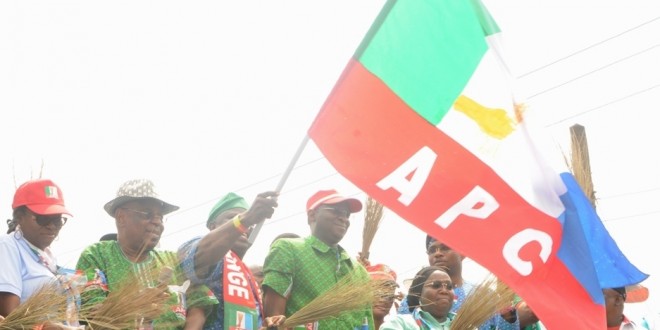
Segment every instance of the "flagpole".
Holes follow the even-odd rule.
[[[284,185],[306,146],[309,140],[309,136],[306,134],[289,164],[276,187],[275,192],[280,193]],[[250,244],[253,244],[260,230],[264,223],[264,221],[260,221],[262,222],[257,223],[251,232],[248,240]]]

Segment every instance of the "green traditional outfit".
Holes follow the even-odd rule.
[[[116,241],[102,241],[89,246],[82,252],[77,264],[76,268],[83,271],[87,274],[94,274],[96,270],[103,271],[107,280],[107,285],[91,285],[82,294],[83,305],[101,303],[109,293],[128,281],[137,278],[145,288],[155,287],[159,285],[159,272],[164,267],[169,267],[174,270],[168,285],[182,285],[186,279],[179,265],[176,253],[168,251],[150,251],[147,257],[143,262],[135,263],[127,259]],[[177,329],[182,328],[185,322],[185,313],[177,307],[177,297],[173,294],[169,301],[170,308],[150,325],[156,329]],[[193,290],[189,290],[186,296],[187,307],[200,307],[210,310],[213,305],[217,305],[218,301],[211,294],[209,297],[209,290],[204,286],[199,286]]]

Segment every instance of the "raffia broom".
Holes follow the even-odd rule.
[[[571,145],[572,153],[569,166],[573,175],[585,194],[589,199],[593,207],[596,208],[596,200],[593,181],[592,180],[586,133],[584,127],[579,125],[574,125],[570,128],[571,134]]]
[[[370,310],[373,303],[382,296],[388,294],[391,290],[391,284],[384,281],[372,281],[363,275],[359,275],[357,270],[346,275],[337,283],[323,294],[316,298],[299,310],[288,317],[278,329],[283,329],[292,327],[338,316],[343,313],[348,311],[365,310]]]
[[[136,328],[136,322],[140,319],[151,320],[156,319],[165,312],[168,307],[166,303],[169,297],[164,288],[151,288],[145,290],[143,284],[138,280],[134,278],[127,280],[110,293],[103,302],[95,305],[85,305],[80,312],[80,319],[85,321],[90,329],[97,330],[118,330],[123,329]],[[153,279],[158,277],[155,273]]]
[[[515,294],[508,286],[491,274],[488,276],[469,293],[458,311],[456,316],[452,322],[450,329],[461,330],[476,329],[499,311],[510,306],[514,298]]]
[[[379,226],[381,220],[383,216],[383,205],[379,203],[369,196],[366,201],[366,206],[364,223],[363,234],[363,238],[361,254],[361,258],[368,261],[369,255],[369,250]]]
[[[49,321],[52,322],[59,322],[65,319],[66,311],[66,305],[67,297],[61,290],[57,284],[53,283],[42,287],[23,303],[10,313],[4,320],[0,321],[0,329],[33,329],[34,327]]]

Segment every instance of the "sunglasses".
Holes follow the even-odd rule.
[[[164,223],[166,218],[161,214],[157,214],[152,212],[147,212],[126,208],[122,208],[120,209],[126,210],[132,212],[137,215],[140,219],[141,220],[146,221],[157,220],[160,222]]]
[[[67,218],[60,215],[43,215],[33,214],[38,225],[45,227],[49,225],[49,224],[53,224],[55,227],[60,228],[67,223]]]
[[[442,288],[447,291],[452,291],[454,287],[453,286],[452,282],[448,281],[442,282],[444,281],[432,281],[424,284],[426,285],[424,286],[437,290],[441,288]]]

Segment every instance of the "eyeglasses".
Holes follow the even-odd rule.
[[[440,252],[446,253],[450,251],[452,249],[445,245],[438,245],[436,246],[430,246],[427,251],[427,254],[430,255]]]
[[[67,218],[63,217],[60,215],[45,215],[33,214],[38,225],[45,227],[52,223],[55,227],[60,228],[67,223]]]
[[[325,207],[320,207],[319,210],[326,210],[332,213],[336,216],[340,217],[349,218],[351,213],[350,210],[343,208],[338,208],[330,206],[323,206]]]
[[[434,281],[426,283],[425,282],[425,286],[430,287],[433,289],[437,290],[441,288],[445,290],[450,291],[454,289],[452,282],[448,281],[445,282],[441,281]]]
[[[127,208],[120,208],[124,210],[130,211],[140,216],[140,220],[146,221],[157,220],[163,223],[167,220],[165,219],[163,215],[154,213],[152,212],[147,212],[135,210]]]

